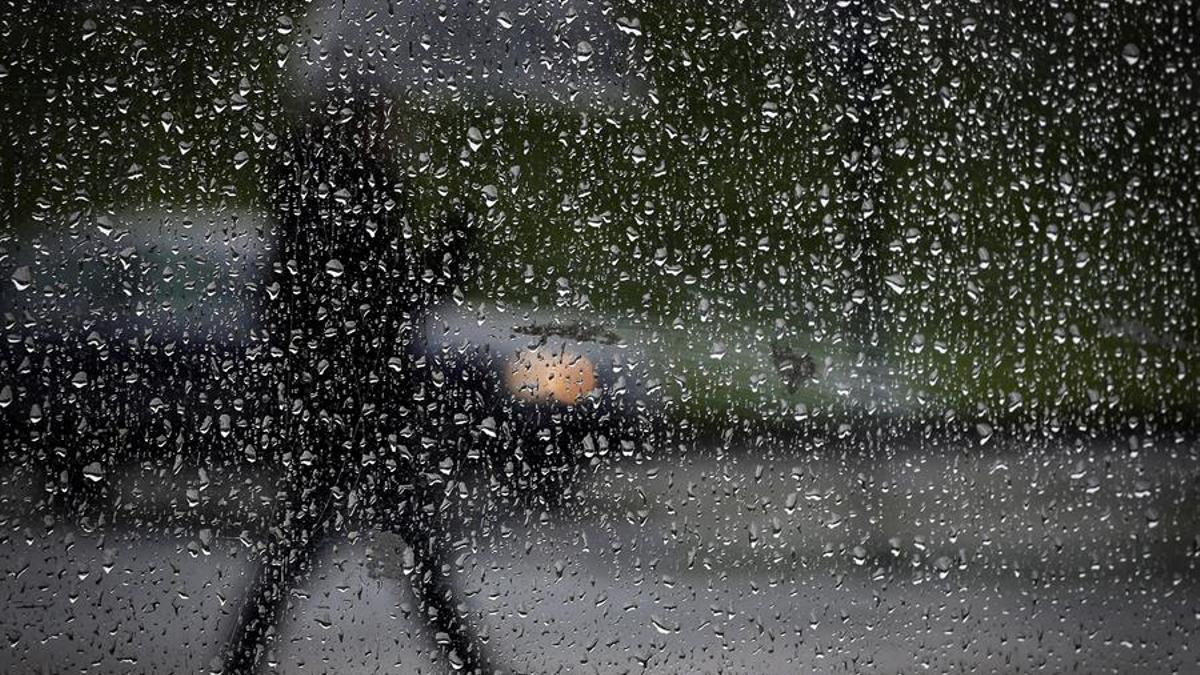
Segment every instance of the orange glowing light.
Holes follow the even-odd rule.
[[[543,348],[524,350],[510,358],[505,374],[506,385],[512,394],[523,401],[534,402],[552,402],[568,405],[574,404],[596,387],[595,367],[584,354],[575,354],[565,351],[556,352]]]

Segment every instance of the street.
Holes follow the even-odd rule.
[[[1200,601],[1195,559],[1198,529],[1194,490],[1200,471],[1194,440],[1165,436],[1131,451],[1126,439],[1104,438],[1085,442],[996,440],[980,448],[974,439],[915,441],[854,454],[841,443],[772,438],[726,447],[720,440],[591,469],[573,498],[558,508],[515,510],[474,477],[447,485],[461,520],[452,533],[457,557],[444,571],[452,575],[477,637],[497,663],[520,673],[931,672],[1189,672],[1195,668]],[[77,524],[21,511],[37,494],[10,479],[3,498],[4,649],[0,665],[5,672],[192,672],[220,668],[219,655],[248,577],[255,570],[250,534],[203,527],[213,515],[200,514],[187,526]],[[451,672],[408,584],[404,541],[386,532],[358,532],[325,546],[312,575],[297,586],[266,667],[272,672]],[[146,493],[143,500],[172,503],[170,494]],[[227,489],[214,474],[207,491]]]

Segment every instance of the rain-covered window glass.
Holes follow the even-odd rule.
[[[252,3],[0,1],[0,673],[835,673],[1200,672],[1200,5],[1191,0],[995,1],[276,0]]]

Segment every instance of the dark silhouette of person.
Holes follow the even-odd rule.
[[[425,395],[423,375],[414,364],[408,344],[419,331],[424,312],[462,283],[467,270],[472,220],[459,204],[448,203],[446,217],[435,223],[414,223],[406,187],[388,167],[388,116],[381,107],[353,103],[332,116],[321,113],[300,124],[283,143],[274,188],[274,209],[278,220],[275,255],[264,315],[271,362],[260,418],[271,417],[265,452],[279,466],[274,533],[245,600],[223,664],[226,673],[249,673],[258,669],[294,585],[301,583],[327,536],[355,525],[393,530],[411,547],[415,564],[410,575],[424,614],[434,628],[450,637],[445,656],[468,673],[492,670],[458,610],[454,590],[445,573],[450,542],[442,523],[440,481],[429,480],[438,460],[459,444],[442,403]],[[403,429],[420,429],[405,439]]]

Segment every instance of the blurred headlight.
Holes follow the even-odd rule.
[[[545,347],[522,351],[510,358],[505,371],[505,383],[510,393],[521,401],[540,403],[550,402],[567,405],[573,404],[596,387],[595,367],[587,356],[564,350],[556,352]]]

